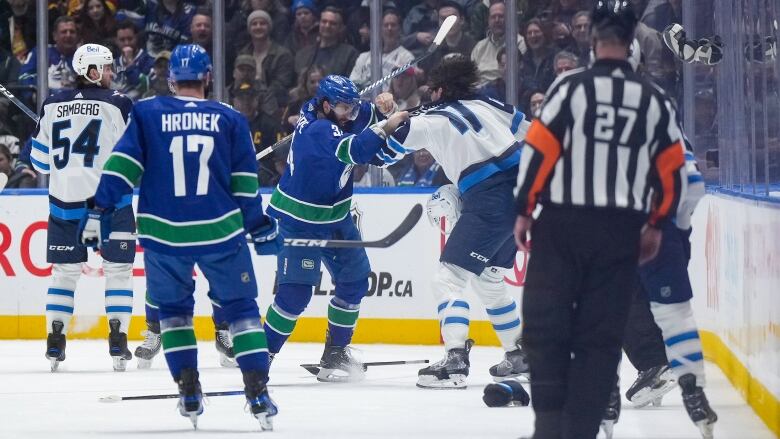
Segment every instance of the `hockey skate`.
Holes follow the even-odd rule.
[[[155,323],[149,322],[147,325],[148,329],[144,333],[144,342],[136,348],[134,354],[137,359],[137,365],[139,369],[147,369],[151,367],[153,359],[159,352],[161,348],[161,339],[159,322]]]
[[[500,382],[506,379],[520,377],[526,381],[528,381],[530,373],[530,370],[525,352],[518,345],[518,349],[505,353],[505,359],[501,362],[489,368],[490,374],[496,382]]]
[[[181,415],[189,418],[192,423],[194,428],[197,429],[197,417],[203,413],[203,406],[202,401],[203,397],[201,387],[199,380],[199,374],[197,370],[188,368],[181,370],[180,378],[177,382],[179,389],[179,395],[178,408]]]
[[[329,332],[326,336],[326,344],[320,362],[320,370],[317,376],[317,381],[330,382],[352,382],[364,379],[366,367],[357,359],[352,354],[350,346],[333,346]]]
[[[717,415],[710,406],[702,388],[696,385],[696,379],[695,375],[690,373],[679,377],[678,382],[682,392],[683,403],[690,418],[699,429],[704,439],[709,439],[713,438],[714,425],[717,420]]]
[[[52,322],[52,332],[48,334],[47,341],[47,349],[45,354],[46,358],[50,360],[50,364],[51,372],[56,372],[60,362],[64,361],[65,359],[66,336],[62,332],[64,328],[64,324],[60,321],[56,320]]]
[[[215,345],[220,357],[220,365],[227,368],[238,367],[233,350],[233,346],[229,330],[227,325],[219,325],[216,327],[215,338]]]
[[[112,358],[114,371],[125,371],[126,369],[128,360],[132,359],[132,355],[128,349],[127,344],[127,334],[119,331],[121,323],[118,319],[113,319],[109,320],[110,331],[108,340],[109,342],[109,353]]]
[[[670,391],[677,385],[676,378],[674,374],[666,364],[662,366],[658,366],[639,372],[638,377],[625,394],[626,398],[637,408],[641,408],[646,406],[651,403],[655,406],[660,406],[664,395]]]
[[[607,439],[613,438],[614,426],[619,420],[621,409],[621,397],[619,389],[617,385],[610,394],[608,404],[601,422],[601,427],[604,432]]]
[[[247,400],[247,404],[251,413],[259,422],[262,430],[267,431],[273,430],[273,426],[272,417],[278,413],[278,409],[274,402],[270,397],[266,386],[267,378],[257,371],[251,371],[243,374],[243,378],[245,386],[244,392]]]
[[[474,344],[474,340],[468,339],[465,343],[464,348],[455,348],[446,352],[445,358],[434,364],[418,371],[418,379],[417,386],[422,388],[443,389],[465,389],[466,385],[465,380],[469,373],[469,352]]]

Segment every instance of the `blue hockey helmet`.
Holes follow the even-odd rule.
[[[326,99],[333,106],[339,103],[344,103],[351,106],[359,103],[360,97],[359,93],[354,83],[346,77],[338,75],[328,75],[319,82],[319,87],[316,94],[317,102],[320,103]]]
[[[197,44],[187,44],[185,45],[177,45],[174,49],[170,59],[169,65],[170,77],[173,81],[193,81],[205,79],[207,74],[212,68],[212,63],[210,57],[204,48]]]

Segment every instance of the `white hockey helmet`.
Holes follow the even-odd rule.
[[[72,63],[76,74],[95,84],[99,83],[102,79],[104,65],[113,65],[114,61],[112,53],[107,47],[97,44],[85,44],[79,47],[74,54]],[[95,66],[99,73],[100,77],[96,80],[89,78],[87,74],[90,66]]]

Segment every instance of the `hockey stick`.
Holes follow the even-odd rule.
[[[378,366],[400,365],[415,364],[428,364],[430,360],[411,360],[407,361],[392,361],[376,362],[372,362],[362,363],[364,370],[369,367]],[[316,364],[301,364],[300,366],[307,370],[310,373],[314,375],[318,375],[321,369],[320,364],[318,363]]]
[[[432,55],[438,48],[458,19],[454,16],[448,16],[443,22],[432,43],[423,55],[394,70],[390,73],[364,88],[359,93],[362,97],[388,81],[400,75],[410,68],[415,66]],[[289,134],[271,146],[256,154],[256,160],[260,160],[280,148],[290,143],[293,135]]]
[[[385,237],[379,240],[373,241],[347,240],[329,240],[286,238],[284,244],[285,246],[304,247],[345,248],[386,248],[391,246],[397,242],[402,238],[416,225],[422,214],[423,209],[420,204],[416,204],[398,227]]]
[[[7,89],[0,83],[0,92],[3,95],[16,105],[16,106],[37,123],[40,121],[38,115],[29,108],[17,98]]]
[[[108,403],[113,403],[122,401],[143,400],[170,399],[181,397],[179,394],[156,394],[152,395],[128,396],[111,395],[99,398],[99,402]],[[204,397],[223,396],[244,395],[244,390],[237,390],[235,391],[226,391],[206,392],[202,393]]]

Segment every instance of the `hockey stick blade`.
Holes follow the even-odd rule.
[[[285,239],[284,245],[298,247],[348,248],[386,248],[392,246],[412,230],[419,220],[422,215],[423,208],[420,204],[416,204],[398,227],[382,239],[374,241],[346,240],[333,240],[303,239],[289,238]]]
[[[413,364],[428,364],[430,360],[410,360],[408,361],[393,361],[375,362],[371,362],[363,363],[364,368],[376,366],[404,365]],[[321,368],[319,363],[315,364],[301,364],[300,366],[307,370],[307,371],[315,376],[319,374]]]
[[[2,191],[5,187],[8,181],[8,176],[4,173],[0,173],[0,191]]]
[[[433,45],[439,46],[453,27],[457,20],[457,16],[451,15],[446,17],[433,40]]]
[[[170,399],[177,398],[181,395],[178,394],[157,394],[153,395],[126,396],[112,395],[99,398],[99,402],[108,403],[113,403],[122,401],[145,400]],[[244,395],[244,390],[238,390],[236,391],[226,391],[206,392],[202,393],[204,397],[225,396]]]

